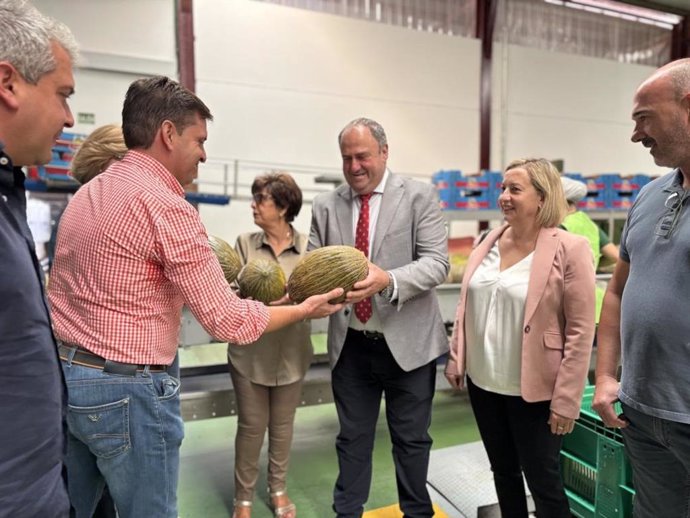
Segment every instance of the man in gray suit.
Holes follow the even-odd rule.
[[[339,474],[335,485],[333,508],[339,518],[360,518],[367,500],[371,482],[372,454],[381,398],[385,393],[387,423],[392,439],[400,506],[406,518],[433,517],[432,505],[426,487],[427,468],[432,440],[428,432],[435,385],[436,359],[448,350],[448,342],[434,288],[444,281],[448,273],[447,236],[433,186],[394,175],[387,168],[388,146],[384,129],[374,120],[362,118],[350,122],[338,135],[346,184],[314,199],[309,249],[330,245],[356,245],[370,258],[369,275],[348,293],[347,301],[351,306],[332,315],[329,322],[328,347],[332,370],[332,387],[341,430],[336,440]]]

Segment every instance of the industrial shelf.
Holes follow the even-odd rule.
[[[463,220],[472,221],[484,221],[503,220],[503,213],[499,210],[444,210],[442,213],[444,218],[449,221]],[[627,217],[627,211],[613,210],[599,210],[595,211],[584,211],[594,220],[601,220],[624,219]]]

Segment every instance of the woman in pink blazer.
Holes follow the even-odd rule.
[[[531,490],[538,518],[570,518],[570,511],[560,475],[559,454],[563,435],[571,432],[579,412],[595,330],[595,279],[591,249],[586,239],[557,228],[567,211],[559,174],[550,162],[543,159],[515,160],[507,167],[498,201],[506,223],[489,233],[476,247],[468,260],[451,341],[450,355],[445,374],[452,387],[463,388],[466,375],[470,400],[491,466],[503,518],[526,518],[528,514],[522,474]]]

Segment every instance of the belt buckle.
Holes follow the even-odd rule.
[[[376,341],[378,340],[382,340],[384,337],[383,333],[377,332],[378,331],[373,331],[363,330],[362,333],[364,334],[365,338]]]

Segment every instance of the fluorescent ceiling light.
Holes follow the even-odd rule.
[[[611,0],[543,0],[547,3],[600,14],[611,16],[642,23],[655,25],[667,29],[671,29],[682,21],[682,17],[677,15],[640,7],[625,4]]]

